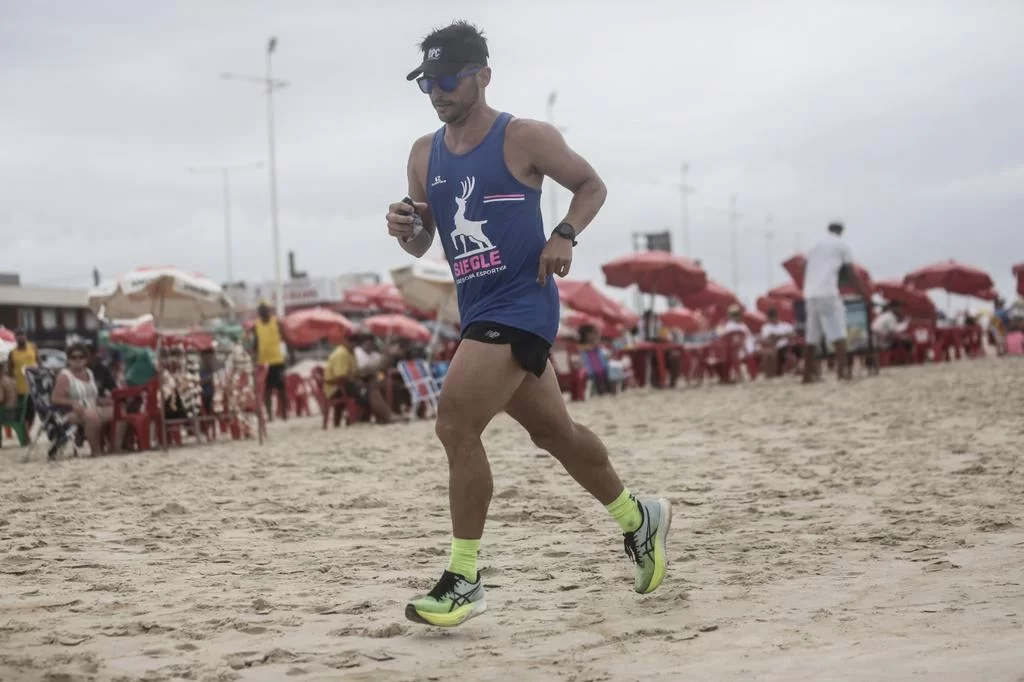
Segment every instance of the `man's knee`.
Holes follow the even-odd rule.
[[[454,453],[461,452],[476,445],[479,441],[485,425],[479,425],[476,421],[458,413],[441,408],[435,421],[435,431],[437,436],[450,456]]]

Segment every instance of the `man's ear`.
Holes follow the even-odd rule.
[[[491,79],[492,72],[491,67],[485,65],[478,74],[479,81],[482,86],[486,87],[490,83]]]

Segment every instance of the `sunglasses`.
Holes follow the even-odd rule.
[[[68,356],[69,360],[84,360],[85,356],[81,354],[73,354]]]
[[[443,92],[450,93],[456,90],[461,80],[480,71],[480,68],[476,68],[454,75],[435,76],[435,77],[422,76],[416,81],[421,91],[425,94],[430,94],[434,87],[440,88]]]

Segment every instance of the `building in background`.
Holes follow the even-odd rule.
[[[26,330],[28,338],[40,347],[65,348],[67,344],[75,340],[95,342],[100,325],[98,319],[87,306],[87,289],[45,287],[21,285],[19,274],[0,273],[0,324],[10,329],[22,328]]]
[[[283,284],[283,295],[286,312],[307,308],[320,306],[342,311],[344,292],[348,289],[380,283],[380,274],[369,272],[364,273],[353,273],[331,277],[299,277],[287,280]],[[260,283],[234,282],[224,285],[225,291],[234,303],[239,314],[243,318],[253,315],[260,301],[264,300],[272,304],[274,300],[274,281],[267,281]]]

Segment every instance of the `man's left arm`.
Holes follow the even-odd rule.
[[[562,221],[571,224],[577,235],[581,234],[594,219],[606,200],[607,188],[598,174],[589,162],[568,146],[560,131],[549,123],[537,121],[522,121],[519,132],[523,144],[528,152],[531,163],[537,172],[552,179],[574,194],[569,207]]]
[[[852,251],[848,245],[843,242],[843,256],[842,275],[849,278],[853,283],[855,288],[865,300],[870,301],[872,296],[872,292],[868,284],[860,277],[859,273],[854,265]],[[872,314],[869,308],[869,316]]]
[[[286,348],[290,354],[291,351],[291,345],[288,340],[286,336],[282,325],[279,318],[275,318],[277,326],[279,337],[284,343]]]
[[[573,193],[569,208],[561,222],[570,224],[577,236],[589,226],[603,205],[607,196],[607,188],[595,169],[581,156],[569,147],[559,130],[549,123],[531,120],[521,119],[516,122],[514,130],[514,140],[525,153],[532,168],[539,174],[550,178]],[[559,236],[550,239],[542,254],[538,281],[543,285],[548,275],[556,274],[562,277],[568,274],[571,258],[571,241]]]

